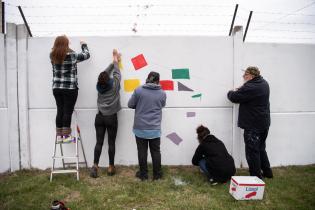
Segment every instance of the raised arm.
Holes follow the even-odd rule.
[[[80,41],[81,47],[82,52],[77,54],[77,62],[80,62],[86,60],[90,58],[90,54],[86,43],[82,41]]]

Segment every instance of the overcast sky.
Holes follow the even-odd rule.
[[[226,36],[228,35],[236,3],[239,4],[236,20],[234,25],[242,25],[245,29],[250,10],[253,14],[246,39],[249,42],[269,42],[310,43],[315,44],[315,0],[241,0],[237,1],[227,0],[206,0],[202,1],[192,0],[117,0],[113,1],[101,0],[91,0],[87,1],[79,0],[25,0],[21,1],[15,0],[6,0],[6,21],[22,24],[23,21],[16,6],[21,5],[34,36],[54,36],[62,34],[66,34],[70,36],[100,36],[133,35],[145,36],[148,35],[199,35]]]

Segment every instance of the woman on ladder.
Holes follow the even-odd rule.
[[[89,51],[86,42],[80,41],[82,52],[78,53],[69,48],[69,40],[66,35],[56,37],[50,56],[53,73],[53,94],[56,101],[57,108],[56,123],[56,134],[58,142],[70,142],[74,140],[71,134],[71,121],[72,115],[77,98],[78,94],[78,86],[77,67],[77,63],[86,60],[90,57]]]

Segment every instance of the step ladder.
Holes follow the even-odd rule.
[[[78,112],[74,111],[75,119],[75,124],[74,122],[75,129],[71,129],[74,130],[74,136],[75,142],[68,143],[64,143],[62,138],[61,142],[56,141],[58,140],[58,136],[56,134],[52,160],[52,165],[50,177],[50,182],[52,182],[53,174],[72,173],[76,173],[77,180],[79,180],[79,165],[84,164],[87,169],[88,167],[85,154],[81,136],[80,129],[77,122],[77,113]],[[75,145],[75,156],[64,156],[63,148],[63,144],[66,144]],[[61,159],[62,163],[63,169],[56,169],[55,167],[55,163],[56,159]],[[83,155],[84,160],[81,163],[79,160],[79,143],[80,141],[81,148]],[[56,155],[57,146],[59,143],[60,149],[60,156]],[[65,162],[66,158],[68,160],[72,160],[72,162]],[[69,167],[74,166],[75,166],[75,170],[74,168],[72,169]]]

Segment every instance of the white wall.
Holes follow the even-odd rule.
[[[138,78],[144,83],[147,74],[151,71],[159,71],[162,79],[172,80],[172,68],[189,68],[191,80],[174,80],[175,86],[175,91],[167,91],[167,107],[163,110],[162,131],[162,164],[191,164],[191,158],[197,143],[195,132],[195,128],[202,123],[206,125],[221,139],[225,142],[228,149],[232,153],[232,106],[226,98],[226,91],[233,87],[233,64],[232,37],[218,37],[214,38],[202,37],[121,37],[114,38],[88,37],[84,39],[88,44],[92,57],[87,61],[78,64],[79,84],[79,95],[76,105],[86,153],[90,166],[93,161],[93,153],[96,140],[95,139],[94,118],[97,111],[96,102],[97,93],[95,87],[98,74],[112,61],[112,48],[118,48],[123,54],[123,66],[122,75],[123,79]],[[50,38],[31,38],[28,44],[29,59],[28,57],[30,138],[31,160],[33,167],[43,168],[50,167],[51,157],[46,155],[52,152],[55,128],[54,122],[56,107],[51,88],[52,73],[51,66],[48,56],[54,40]],[[132,130],[134,111],[127,108],[127,103],[132,93],[125,92],[122,80],[121,98],[123,109],[119,114],[119,126],[116,149],[116,163],[121,164],[137,164],[137,154],[134,136]],[[142,69],[135,71],[130,59],[142,52],[149,64]],[[165,136],[175,131],[179,136],[183,138],[183,142],[177,146]],[[180,81],[196,91],[186,92],[178,91],[176,81]],[[100,163],[104,166],[108,164],[107,146],[105,143]],[[79,51],[79,38],[70,38],[73,48]],[[196,111],[196,118],[186,118],[186,111]],[[196,99],[191,96],[202,92],[202,99]],[[45,141],[41,136],[45,135]]]
[[[211,130],[215,131],[217,137],[223,140],[229,152],[232,146],[231,108],[206,109],[200,108],[180,108],[178,109],[164,109],[163,114],[163,120],[162,129],[163,135],[161,139],[162,162],[165,164],[178,165],[185,164],[183,165],[191,164],[191,158],[197,145],[197,140],[194,133],[197,126],[201,123],[208,125]],[[30,114],[31,153],[32,167],[45,168],[50,166],[51,162],[51,155],[53,151],[55,129],[54,120],[56,112],[52,109],[48,110],[31,109]],[[118,164],[137,164],[137,154],[135,138],[132,132],[133,119],[134,111],[129,109],[124,109],[118,113],[119,124],[118,133],[116,141],[116,151],[115,162]],[[89,164],[93,163],[94,148],[96,141],[94,125],[94,121],[96,110],[78,110],[78,119],[80,126],[85,150]],[[175,132],[182,137],[183,141],[177,146],[164,136],[172,132]],[[104,144],[103,151],[100,160],[101,165],[108,165],[107,144]],[[194,111],[197,113],[195,118],[186,118],[186,111]],[[67,144],[65,149],[68,154],[74,154],[74,148]]]
[[[6,171],[10,169],[10,156],[9,152],[8,131],[8,127],[7,125],[8,119],[7,112],[8,114],[7,104],[6,89],[7,91],[6,84],[6,78],[5,57],[4,39],[4,35],[0,33],[0,145],[1,143],[0,152],[0,172]]]
[[[119,113],[119,128],[116,143],[116,164],[128,165],[137,163],[137,151],[132,128],[134,111],[127,108],[126,104],[131,94],[124,91],[123,79],[137,78],[144,82],[147,74],[151,71],[159,71],[162,79],[172,80],[171,68],[189,68],[191,80],[174,80],[175,91],[167,91],[167,106],[163,111],[161,146],[163,165],[189,165],[197,144],[195,129],[200,124],[207,125],[214,134],[224,142],[229,152],[233,155],[237,167],[247,165],[244,155],[244,146],[241,128],[237,128],[237,120],[238,106],[230,103],[226,97],[227,91],[242,84],[242,69],[250,65],[257,65],[270,84],[271,90],[271,105],[272,119],[269,136],[267,140],[267,150],[272,166],[315,163],[315,157],[313,152],[315,131],[312,127],[315,122],[315,97],[312,91],[315,87],[311,80],[315,76],[313,71],[315,50],[315,45],[243,44],[241,32],[232,37],[87,37],[83,38],[88,44],[92,56],[88,61],[78,64],[79,86],[79,94],[76,107],[88,164],[92,165],[95,142],[94,118],[97,112],[95,83],[98,75],[110,62],[112,49],[117,47],[123,54],[122,86],[121,97],[123,108]],[[50,38],[30,38],[25,40],[26,31],[18,25],[17,30],[18,36],[7,41],[10,47],[6,50],[7,54],[18,53],[17,64],[7,58],[8,66],[7,70],[1,65],[1,75],[8,75],[1,85],[0,96],[1,143],[6,146],[1,147],[1,171],[18,169],[17,162],[23,168],[34,167],[44,169],[51,166],[51,157],[54,143],[56,106],[51,88],[52,72],[48,56],[54,40]],[[129,59],[143,53],[149,65],[135,72]],[[184,140],[177,146],[165,136],[174,131]],[[104,166],[108,165],[107,144],[105,139],[100,165]],[[195,92],[178,92],[176,81],[181,81]],[[71,47],[78,52],[80,38],[70,37]],[[74,147],[66,145],[65,152],[74,154]],[[196,112],[196,117],[186,118],[186,112]],[[190,98],[198,93],[202,93],[202,100]],[[18,156],[11,157],[12,152],[17,150]],[[19,114],[18,121],[15,117],[14,108]],[[14,72],[14,65],[18,70],[18,77]],[[17,126],[20,130],[10,134]],[[13,43],[13,39],[17,40],[17,48]],[[2,89],[3,84],[7,84],[7,88]],[[13,85],[19,84],[18,88]]]
[[[6,94],[6,76],[5,59],[5,53],[4,38],[4,34],[0,34],[0,76],[0,107],[3,108],[7,107]]]
[[[95,85],[99,73],[105,69],[112,60],[112,49],[117,47],[123,54],[123,62],[124,70],[122,70],[123,80],[135,78],[140,79],[143,84],[149,71],[155,71],[159,72],[162,80],[172,80],[172,68],[190,68],[190,80],[173,80],[180,81],[196,91],[194,92],[188,92],[168,91],[167,107],[208,107],[216,106],[231,107],[226,97],[221,96],[226,94],[226,90],[232,87],[233,75],[233,64],[232,41],[231,37],[126,37],[87,37],[82,39],[88,43],[91,55],[90,59],[82,63],[78,64],[79,88],[80,88],[78,100],[76,104],[77,108],[96,108],[96,96]],[[51,89],[52,73],[50,61],[48,58],[53,42],[53,38],[33,38],[29,40],[29,100],[29,104],[30,108],[55,108],[55,103]],[[147,61],[148,65],[142,69],[135,71],[130,59],[139,54],[144,54]],[[123,107],[127,107],[128,100],[132,93],[127,93],[122,90],[121,99]],[[79,41],[81,40],[77,38],[70,38],[71,47],[77,51],[80,50]],[[191,98],[192,94],[203,93],[202,100],[198,100]]]
[[[315,45],[291,44],[259,44],[252,43],[244,45],[244,54],[243,67],[250,65],[255,65],[259,67],[264,78],[269,82],[271,91],[270,97],[271,109],[271,124],[269,136],[267,140],[267,151],[270,156],[271,165],[275,166],[279,165],[306,164],[310,164],[315,162],[315,155],[314,151],[315,145],[315,132],[314,128],[315,122],[315,93],[314,95],[315,85],[314,81],[315,75],[314,67],[315,65]],[[246,163],[244,156],[242,162]]]

